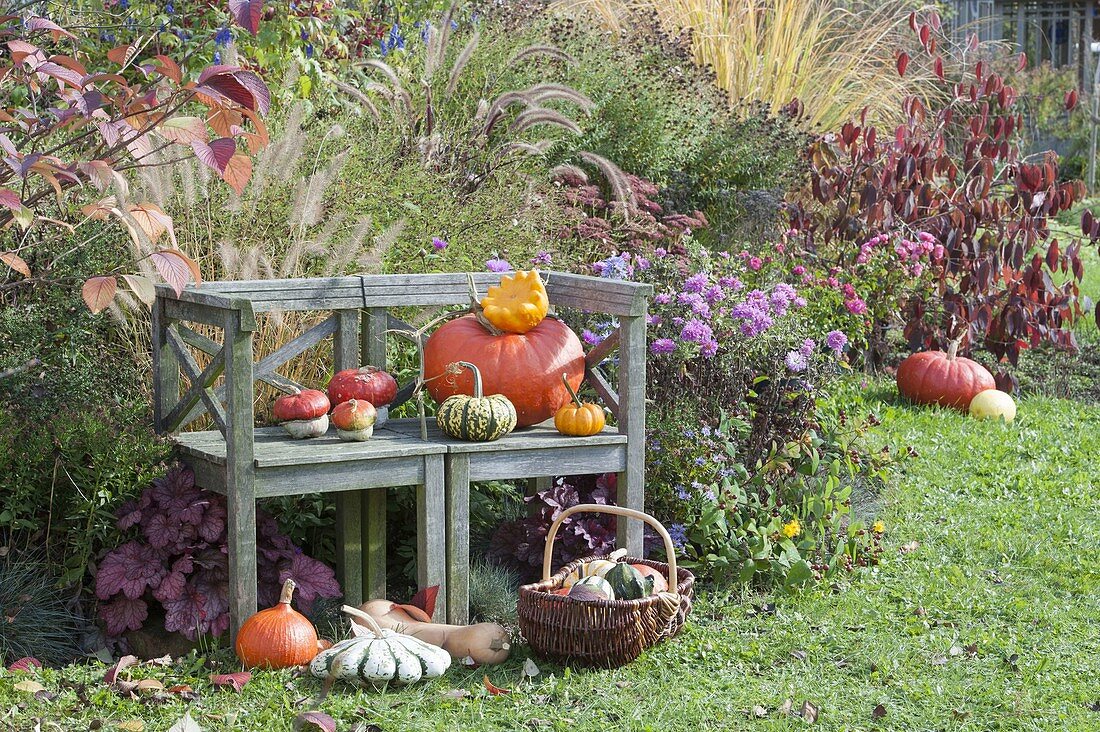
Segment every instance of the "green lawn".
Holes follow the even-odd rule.
[[[1100,408],[1038,398],[1024,399],[1016,425],[980,423],[949,412],[900,406],[887,388],[846,395],[846,401],[872,407],[883,420],[873,439],[916,449],[881,502],[888,548],[882,566],[836,585],[795,596],[768,597],[707,595],[701,598],[684,633],[624,669],[610,672],[573,672],[542,663],[542,675],[522,683],[522,657],[489,672],[495,685],[515,689],[509,696],[489,697],[481,688],[481,672],[451,671],[440,682],[399,691],[373,692],[337,690],[320,704],[346,730],[650,730],[803,729],[807,722],[779,710],[788,698],[797,712],[807,700],[820,710],[813,728],[825,730],[1094,730],[1100,728],[1100,685],[1100,523],[1097,510],[1100,481]],[[42,700],[12,687],[26,675],[0,677],[0,729],[57,729],[119,728],[118,723],[143,719],[145,730],[165,730],[188,709],[204,730],[285,730],[298,710],[309,707],[320,683],[283,673],[258,674],[240,693],[213,690],[201,680],[209,669],[140,667],[133,674],[194,686],[198,700],[124,701],[99,683],[105,667],[98,665],[43,672],[39,678],[55,698]],[[224,668],[233,664],[228,653],[212,654]],[[456,699],[453,690],[467,690],[471,696]]]

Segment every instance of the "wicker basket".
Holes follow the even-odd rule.
[[[674,635],[682,628],[692,604],[694,575],[685,569],[677,570],[674,547],[666,530],[656,519],[644,513],[623,507],[589,504],[581,504],[563,511],[550,528],[545,547],[542,582],[520,586],[517,609],[520,628],[526,640],[537,656],[564,663],[583,666],[616,667],[633,661],[644,649]],[[647,522],[657,530],[664,542],[668,564],[636,558],[620,558],[616,555],[577,559],[550,576],[553,543],[560,525],[566,517],[579,512],[608,513]],[[609,559],[650,566],[668,574],[670,591],[635,600],[585,601],[552,593],[576,566],[595,559]]]

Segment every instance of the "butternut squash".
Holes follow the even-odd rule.
[[[372,617],[381,628],[414,637],[445,650],[457,661],[468,658],[478,665],[493,665],[503,663],[510,655],[510,643],[507,631],[500,625],[493,623],[483,623],[467,626],[458,626],[420,621],[401,606],[388,600],[372,600],[361,605],[360,609]],[[354,623],[366,624],[353,616]]]

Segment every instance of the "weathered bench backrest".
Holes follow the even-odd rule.
[[[499,273],[376,275],[276,280],[207,282],[176,293],[166,285],[158,285],[153,317],[155,418],[159,432],[175,431],[207,412],[223,435],[236,434],[231,444],[251,443],[254,416],[252,406],[253,382],[259,380],[284,390],[301,386],[275,372],[278,367],[331,335],[334,339],[334,367],[338,370],[366,363],[386,367],[386,333],[398,323],[387,311],[393,307],[448,306],[469,303],[471,278],[480,294],[499,281]],[[644,412],[645,318],[649,285],[566,273],[550,272],[544,274],[551,304],[558,308],[574,308],[617,317],[619,329],[587,355],[587,378],[615,414],[623,431]],[[251,341],[257,312],[332,311],[331,316],[254,364]],[[598,367],[616,348],[620,351],[619,388],[614,389]],[[222,345],[183,324],[189,321],[223,328],[224,336]],[[202,370],[187,347],[206,353],[212,360]],[[180,371],[187,376],[191,387],[180,397]],[[213,386],[224,371],[225,384]],[[412,391],[408,384],[401,396]]]

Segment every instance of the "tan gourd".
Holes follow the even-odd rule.
[[[475,664],[492,665],[504,662],[510,654],[510,645],[508,633],[502,626],[494,623],[483,623],[467,626],[459,626],[419,621],[400,606],[388,600],[372,600],[360,606],[361,610],[370,615],[381,628],[411,636],[444,649],[456,660],[470,658]],[[360,622],[356,617],[353,622]]]

